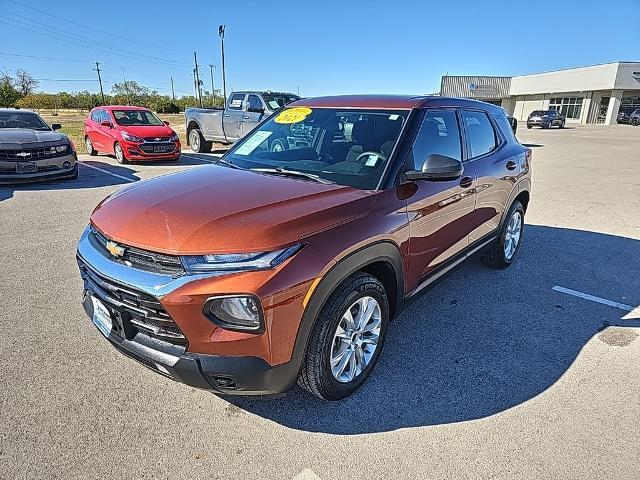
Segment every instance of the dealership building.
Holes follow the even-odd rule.
[[[520,121],[526,120],[528,115],[535,110],[558,110],[566,116],[568,123],[584,123],[615,124],[619,109],[631,110],[640,107],[640,62],[616,62],[591,66],[509,77],[481,76],[442,76],[440,95],[477,99],[502,106],[511,115]]]

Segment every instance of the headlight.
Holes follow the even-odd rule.
[[[184,266],[188,273],[225,272],[233,272],[259,270],[273,268],[280,264],[292,256],[301,248],[301,244],[295,246],[271,252],[228,254],[219,254],[192,256],[182,256],[181,259]]]
[[[264,325],[261,305],[259,299],[251,295],[234,295],[230,296],[213,297],[205,303],[204,314],[207,318],[220,327],[231,330],[251,331],[255,333],[260,333],[264,330]]]
[[[54,155],[57,153],[61,153],[67,151],[69,147],[69,146],[65,144],[66,145],[61,145],[49,147],[49,154]]]
[[[172,142],[177,142],[179,139],[179,137],[175,132],[170,138],[169,140]]]
[[[137,136],[129,134],[123,131],[121,133],[123,139],[127,141],[139,143],[141,143],[145,140]]]

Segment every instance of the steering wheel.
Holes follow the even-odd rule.
[[[382,160],[383,161],[387,159],[386,155],[380,152],[372,151],[365,151],[357,156],[354,162],[358,163],[362,163],[365,164],[368,160],[370,156],[375,156]],[[370,165],[374,167],[377,165],[372,165]],[[378,160],[376,160],[376,164],[377,164]]]

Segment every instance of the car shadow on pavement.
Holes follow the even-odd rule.
[[[79,176],[78,180],[64,179],[18,184],[0,185],[0,202],[9,199],[13,197],[14,192],[19,191],[58,190],[69,190],[91,188],[96,188],[117,185],[123,185],[140,180],[133,170],[124,166],[115,166],[111,164],[93,160],[79,162]]]
[[[281,398],[226,397],[227,401],[247,411],[294,429],[335,434],[357,434],[389,431],[397,429],[459,422],[483,418],[517,406],[541,394],[561,378],[589,340],[608,326],[640,326],[638,320],[620,320],[625,311],[552,291],[554,284],[604,297],[637,305],[640,273],[640,241],[617,236],[561,228],[527,225],[525,229],[526,240],[515,263],[507,270],[491,270],[476,258],[471,258],[412,305],[391,325],[380,360],[366,383],[352,396],[337,402],[321,401],[298,387]],[[635,337],[635,333],[622,328],[623,332]]]

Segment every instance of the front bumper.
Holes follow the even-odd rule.
[[[113,324],[108,337],[111,344],[123,353],[159,373],[186,384],[227,394],[266,395],[285,392],[295,385],[302,360],[302,356],[293,356],[293,350],[303,310],[302,300],[312,280],[301,279],[298,268],[285,269],[278,277],[278,270],[252,272],[241,275],[190,275],[174,276],[136,269],[115,261],[94,246],[86,229],[79,242],[77,255],[80,262],[86,264],[105,279],[157,299],[171,316],[186,340],[180,345],[148,335],[141,331],[134,331],[125,323],[131,320],[114,306],[105,305],[110,312]],[[202,314],[205,297],[222,293],[239,292],[253,293],[261,299],[266,320],[266,331],[260,334],[229,331],[215,325]],[[93,318],[92,292],[97,297],[95,289],[85,277],[84,307],[88,315]],[[307,259],[318,254],[311,246],[306,252]],[[285,297],[282,292],[283,280],[288,286]],[[303,256],[304,248],[298,255]]]
[[[154,143],[150,142],[146,142],[142,144],[127,142],[123,142],[127,158],[134,161],[157,160],[175,160],[180,157],[181,149],[181,145],[179,141],[177,142],[161,142],[156,145],[165,148],[171,148],[171,151],[159,152],[153,152]]]
[[[283,364],[272,366],[259,357],[235,357],[199,354],[186,352],[185,348],[151,338],[139,333],[131,340],[124,339],[112,331],[107,338],[117,350],[157,373],[193,387],[215,391],[222,394],[235,395],[270,395],[288,391],[295,385],[301,363],[301,356]],[[89,295],[85,290],[83,306],[89,318],[93,318],[93,304]]]
[[[55,157],[50,159],[34,160],[37,166],[37,171],[30,173],[16,173],[16,164],[22,162],[0,160],[0,184],[10,184],[29,183],[45,181],[57,179],[76,178],[78,174],[77,156],[75,152],[72,154],[60,157]],[[72,166],[65,168],[65,162]]]

